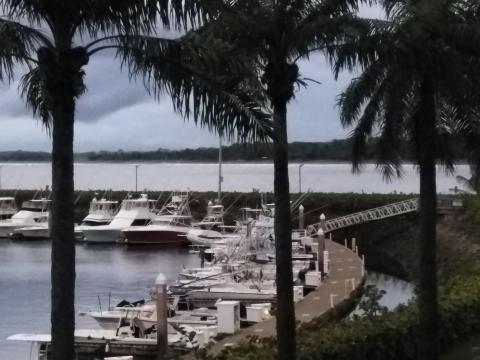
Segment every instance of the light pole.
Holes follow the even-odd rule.
[[[2,187],[1,177],[2,175],[2,167],[4,166],[0,165],[0,190]]]
[[[136,166],[135,164],[135,191],[137,194],[138,190],[138,168],[142,165],[137,164]]]
[[[219,149],[218,172],[218,200],[217,198],[219,205],[221,202],[221,195],[223,178],[222,173],[222,137],[220,134],[219,141]]]
[[[301,171],[302,167],[306,164],[302,163],[300,164],[299,165],[299,170],[298,168],[299,176],[299,193],[303,192],[302,191],[301,184],[302,184],[301,175]]]

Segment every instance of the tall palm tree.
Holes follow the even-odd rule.
[[[273,144],[275,215],[276,270],[277,302],[276,321],[278,359],[290,360],[296,358],[295,323],[291,246],[291,222],[288,165],[287,105],[294,98],[296,86],[305,86],[307,81],[300,75],[298,61],[307,59],[315,51],[328,50],[351,32],[355,32],[359,21],[351,13],[357,9],[357,0],[244,0],[240,1],[225,1],[216,7],[217,12],[212,15],[213,20],[202,31],[203,35],[211,36],[231,44],[239,51],[243,51],[255,61],[258,69],[258,75],[262,82],[262,87],[259,91],[268,100],[273,116]]]
[[[341,120],[344,126],[355,126],[352,135],[354,142],[354,167],[358,170],[367,142],[372,135],[378,136],[378,162],[387,177],[401,172],[400,143],[407,143],[413,148],[420,175],[420,231],[419,242],[420,264],[418,304],[419,308],[419,341],[418,358],[424,360],[437,359],[439,344],[438,329],[439,321],[437,293],[436,238],[436,161],[442,161],[450,168],[452,164],[448,156],[449,142],[456,126],[461,122],[469,122],[473,127],[479,117],[464,115],[475,113],[478,103],[471,94],[476,94],[475,88],[478,81],[479,54],[469,39],[461,36],[475,29],[475,22],[467,5],[468,1],[458,0],[380,0],[387,13],[386,21],[372,28],[369,34],[347,44],[336,53],[335,72],[345,68],[352,70],[361,65],[362,72],[339,97]]]
[[[157,37],[156,26],[184,31],[202,20],[200,3],[180,0],[83,0],[68,1],[47,0],[0,0],[0,7],[4,16],[0,21],[0,45],[6,42],[8,46],[0,49],[0,74],[12,75],[13,64],[27,61],[31,70],[23,77],[23,96],[51,133],[52,139],[52,200],[50,234],[52,241],[52,276],[51,307],[52,359],[74,360],[74,295],[75,279],[73,149],[74,123],[76,101],[86,89],[84,82],[84,67],[93,55],[104,50],[115,49],[117,55],[129,69],[131,76],[146,76],[145,83],[153,86],[156,95],[165,92],[172,97],[177,110],[212,129],[217,126],[226,136],[236,134],[241,138],[264,137],[269,126],[268,119],[243,85],[243,79],[232,80],[236,68],[223,64],[222,70],[212,74],[212,68],[222,59],[217,57],[208,63],[203,61],[202,51],[190,37],[184,40]],[[144,43],[153,52],[157,68],[154,79],[149,78],[148,63],[143,63],[144,57],[134,55],[143,51]]]

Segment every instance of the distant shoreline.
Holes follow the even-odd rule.
[[[198,160],[133,160],[129,161],[115,160],[75,160],[73,164],[152,164],[218,164],[218,161]],[[288,165],[300,164],[311,165],[334,164],[345,165],[343,164],[351,165],[351,161],[341,160],[290,160]],[[49,164],[52,162],[48,160],[0,160],[0,166],[12,164]],[[246,160],[229,160],[227,161],[222,161],[222,165],[235,164],[268,164],[273,165],[273,160],[268,160],[261,161],[259,160],[254,160],[250,161]],[[468,165],[467,160],[462,160],[454,163],[454,166],[459,165]],[[377,165],[375,161],[370,160],[362,163],[362,165]],[[410,161],[402,162],[402,165],[417,165]],[[437,166],[442,166],[441,164],[437,164]]]

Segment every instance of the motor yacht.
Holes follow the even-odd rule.
[[[123,229],[123,233],[127,243],[133,245],[139,244],[144,245],[152,244],[161,245],[176,245],[189,244],[186,236],[190,228],[192,218],[188,202],[188,194],[175,194],[171,196],[171,201],[161,208],[157,216],[152,219],[151,223],[144,227],[137,227],[133,226]]]
[[[97,226],[108,225],[113,219],[118,211],[118,201],[113,201],[103,198],[99,200],[95,197],[91,201],[88,215],[84,218],[81,224],[75,227],[75,236],[77,240],[84,240],[83,229]]]
[[[152,222],[156,215],[154,211],[156,203],[156,200],[149,200],[147,194],[141,194],[140,198],[132,199],[130,198],[123,200],[119,211],[108,225],[104,225],[84,227],[82,229],[86,242],[91,243],[110,243],[121,242],[126,239],[121,231],[129,227],[137,228],[141,228]]]
[[[9,219],[0,221],[0,237],[4,238],[8,237],[17,229],[29,227],[35,227],[39,226],[43,227],[43,225],[48,224],[49,208],[50,200],[44,198],[40,199],[33,199],[22,203],[20,210]]]

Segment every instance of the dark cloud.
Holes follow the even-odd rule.
[[[179,148],[203,146],[216,146],[218,142],[217,138],[206,130],[196,127],[191,123],[185,122],[173,112],[170,100],[165,96],[159,104],[150,98],[141,82],[130,82],[127,71],[120,71],[120,63],[111,50],[94,55],[86,69],[86,83],[89,91],[78,101],[75,146],[76,151],[132,149],[147,150],[162,148]],[[307,89],[299,89],[294,100],[289,105],[289,141],[321,141],[345,137],[350,130],[343,130],[339,122],[338,110],[335,106],[337,96],[351,80],[352,74],[341,74],[339,81],[334,80],[329,67],[321,55],[315,55],[307,62],[302,63],[300,68],[303,76],[314,79],[322,84],[310,82]],[[3,130],[0,134],[0,150],[50,150],[50,141],[38,121],[33,120],[30,112],[19,97],[18,80],[9,85],[0,83],[0,120]],[[364,8],[360,14],[366,17],[383,17],[381,10]],[[17,71],[19,78],[23,72]]]
[[[120,61],[112,57],[107,57],[93,58],[86,68],[86,78],[87,92],[79,99],[77,115],[79,121],[98,121],[104,116],[142,102],[147,102],[150,98],[144,87],[140,82],[130,81],[127,72],[120,69]]]

